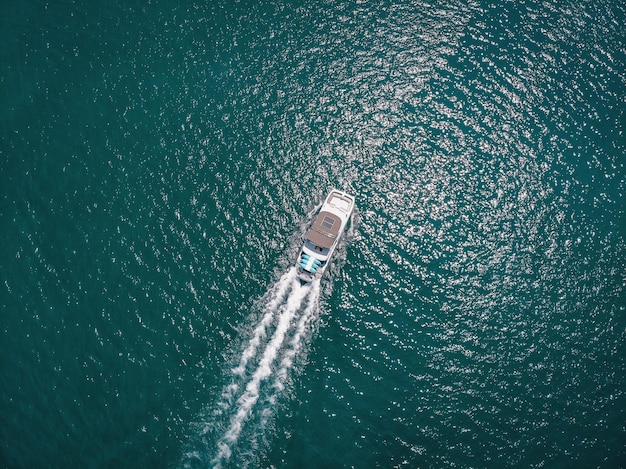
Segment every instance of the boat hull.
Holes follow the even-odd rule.
[[[315,220],[306,235],[296,263],[297,274],[302,283],[308,283],[323,275],[350,220],[355,204],[355,198],[347,193],[333,189],[326,198]]]

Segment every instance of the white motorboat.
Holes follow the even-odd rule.
[[[314,222],[305,237],[304,242],[296,263],[298,277],[302,282],[307,283],[321,276],[327,268],[328,264],[349,221],[355,204],[355,198],[343,191],[332,190],[326,198]]]

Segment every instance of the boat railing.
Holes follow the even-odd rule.
[[[342,193],[334,192],[329,202],[330,205],[346,213],[350,212],[350,208],[353,203],[353,199],[352,199],[341,194]]]

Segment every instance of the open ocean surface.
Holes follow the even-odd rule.
[[[457,1],[397,0],[37,1],[25,0],[0,9],[0,467],[15,468],[393,468],[485,467],[626,468],[626,3],[614,0]],[[321,282],[301,287],[292,269],[303,232],[331,187],[353,191],[359,209],[331,267]]]

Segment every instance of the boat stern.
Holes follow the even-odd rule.
[[[315,276],[315,275],[303,269],[299,268],[298,267],[297,275],[299,280],[302,285],[310,283],[314,280]]]
[[[309,283],[315,278],[323,272],[326,262],[313,254],[304,250],[303,250],[300,255],[297,265],[296,264],[298,277],[302,283]]]

